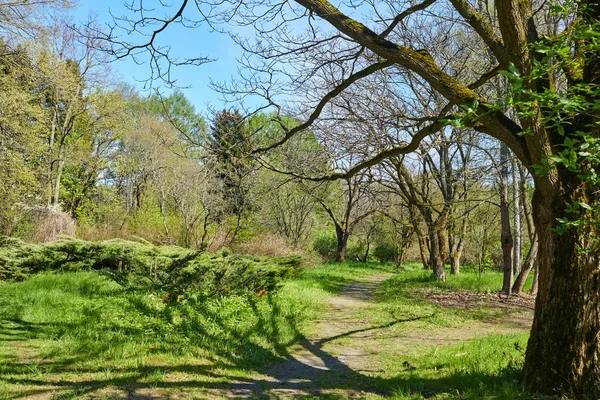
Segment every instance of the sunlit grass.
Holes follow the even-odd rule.
[[[103,276],[90,272],[38,275],[21,283],[0,283],[0,398],[38,395],[80,398],[93,394],[98,398],[112,398],[114,391],[156,390],[160,393],[184,393],[189,398],[238,380],[248,380],[257,373],[286,359],[290,349],[298,340],[311,332],[312,321],[326,317],[328,297],[336,294],[346,285],[372,274],[393,273],[392,277],[381,285],[369,306],[357,312],[356,317],[375,327],[389,325],[376,331],[391,338],[409,334],[415,336],[470,327],[471,321],[501,316],[485,310],[450,310],[430,303],[414,291],[442,291],[465,290],[497,291],[503,279],[500,272],[487,272],[480,278],[474,270],[463,269],[461,276],[449,276],[446,283],[436,281],[416,263],[400,270],[392,264],[357,263],[335,264],[331,263],[308,269],[299,277],[284,283],[278,292],[261,297],[254,294],[214,297],[210,298],[189,294],[177,303],[163,304],[159,293],[127,290]],[[357,374],[357,380],[376,388],[381,395],[365,394],[365,398],[499,398],[504,399],[524,397],[518,381],[527,334],[494,336],[465,340],[456,337],[457,344],[412,344],[396,357],[373,355],[383,371],[375,375]],[[351,338],[340,338],[340,344],[351,345]],[[320,398],[344,398],[335,394]]]

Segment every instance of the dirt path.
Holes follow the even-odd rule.
[[[313,332],[310,336],[299,341],[298,345],[290,351],[288,360],[269,369],[251,381],[234,383],[226,389],[212,394],[224,398],[255,398],[278,399],[303,398],[365,398],[368,394],[377,395],[384,366],[377,364],[378,354],[396,358],[422,350],[422,346],[445,345],[493,333],[507,333],[526,328],[531,325],[531,316],[527,313],[514,315],[503,322],[474,321],[468,328],[443,328],[429,332],[402,330],[391,334],[389,328],[394,325],[431,317],[405,317],[380,325],[373,325],[361,317],[368,313],[373,290],[392,274],[379,274],[370,276],[361,282],[346,286],[339,295],[330,298],[330,308],[322,320],[316,322]]]
[[[372,291],[392,274],[379,274],[370,276],[361,282],[346,286],[339,295],[330,298],[330,309],[323,319],[316,322],[313,335],[309,338],[302,339],[296,347],[291,350],[288,360],[271,369],[254,381],[235,384],[221,395],[227,398],[246,398],[250,397],[267,398],[296,398],[306,396],[321,396],[334,393],[345,398],[361,397],[360,384],[364,379],[363,373],[373,367],[369,365],[369,349],[364,343],[372,338],[375,328],[356,316],[358,312],[368,306]]]

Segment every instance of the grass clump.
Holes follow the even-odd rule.
[[[419,399],[423,398],[440,399],[531,399],[530,395],[525,392],[519,383],[528,333],[491,335],[452,345],[430,347],[419,354],[402,358],[402,363],[390,359],[385,365],[388,374],[395,376],[392,380],[396,389],[393,397],[399,399]]]

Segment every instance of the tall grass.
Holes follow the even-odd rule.
[[[281,350],[295,341],[309,319],[322,309],[325,292],[290,282],[277,293],[261,297],[253,295],[237,296],[219,296],[211,298],[188,296],[178,302],[163,304],[158,293],[128,291],[104,277],[92,272],[39,275],[24,282],[0,284],[0,338],[18,341],[32,339],[41,341],[39,355],[43,358],[74,359],[91,371],[113,365],[135,364],[149,355],[166,358],[186,356],[213,358],[242,369],[254,369],[281,358]],[[10,365],[0,366],[0,373],[12,373]]]
[[[450,276],[445,283],[432,280],[429,272],[416,265],[409,265],[410,270],[399,270],[393,264],[348,263],[323,265],[306,269],[300,276],[284,282],[278,291],[260,297],[255,293],[210,297],[187,292],[178,302],[162,303],[160,292],[126,289],[95,271],[57,274],[44,273],[19,283],[0,283],[0,399],[5,394],[11,398],[42,394],[64,398],[78,398],[112,388],[128,391],[139,387],[160,389],[160,395],[168,398],[170,391],[188,393],[249,378],[290,357],[290,348],[311,330],[312,321],[327,316],[327,299],[348,284],[372,274],[395,273],[378,290],[374,300],[367,308],[357,311],[356,318],[377,329],[377,337],[396,338],[443,332],[448,328],[470,330],[470,324],[479,318],[479,311],[449,310],[428,302],[414,291],[498,290],[502,277],[500,273],[490,272],[481,277],[466,268],[460,276]],[[387,353],[371,356],[382,370],[376,374],[357,371],[343,382],[330,378],[327,383],[333,388],[363,384],[374,391],[367,398],[433,399],[526,398],[518,382],[527,333],[513,335],[496,335],[452,344],[415,344],[413,349],[392,357]],[[339,343],[350,343],[351,338],[343,337]],[[331,393],[332,398],[343,398]]]

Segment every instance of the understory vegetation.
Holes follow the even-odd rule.
[[[323,398],[343,398],[343,389],[365,388],[365,398],[513,398],[525,396],[518,382],[527,333],[485,336],[490,332],[482,331],[480,338],[471,332],[474,322],[499,323],[516,310],[492,310],[483,304],[473,309],[449,309],[431,303],[420,293],[424,289],[438,293],[452,293],[458,290],[494,291],[501,273],[489,272],[480,277],[473,271],[466,271],[449,285],[432,279],[420,265],[411,264],[400,271],[394,264],[348,263],[322,265],[304,269],[302,273],[282,281],[279,289],[262,295],[253,291],[235,291],[206,296],[192,290],[172,301],[164,301],[164,290],[119,284],[101,271],[41,272],[23,281],[0,283],[0,398],[11,398],[38,395],[50,398],[119,398],[126,395],[181,396],[188,398],[215,398],[220,390],[238,382],[250,382],[260,373],[288,359],[294,347],[312,332],[315,322],[329,315],[327,300],[348,285],[374,274],[390,274],[373,299],[356,317],[365,321],[394,348],[395,358],[385,351],[371,356],[379,372],[349,372],[320,383],[332,392]],[[415,335],[439,337],[439,341],[430,342],[413,339]],[[342,335],[332,339],[343,345],[350,339]]]
[[[205,296],[235,293],[243,291],[273,291],[281,280],[296,275],[301,270],[301,257],[295,256],[272,258],[235,255],[226,249],[213,253],[200,252],[174,246],[155,246],[143,240],[135,242],[117,239],[100,242],[91,242],[68,238],[44,244],[30,244],[17,239],[5,238],[0,240],[0,280],[23,280],[37,272],[50,271],[64,272],[71,271],[87,271],[96,270],[127,288],[134,289],[160,289],[180,295],[189,290]]]

